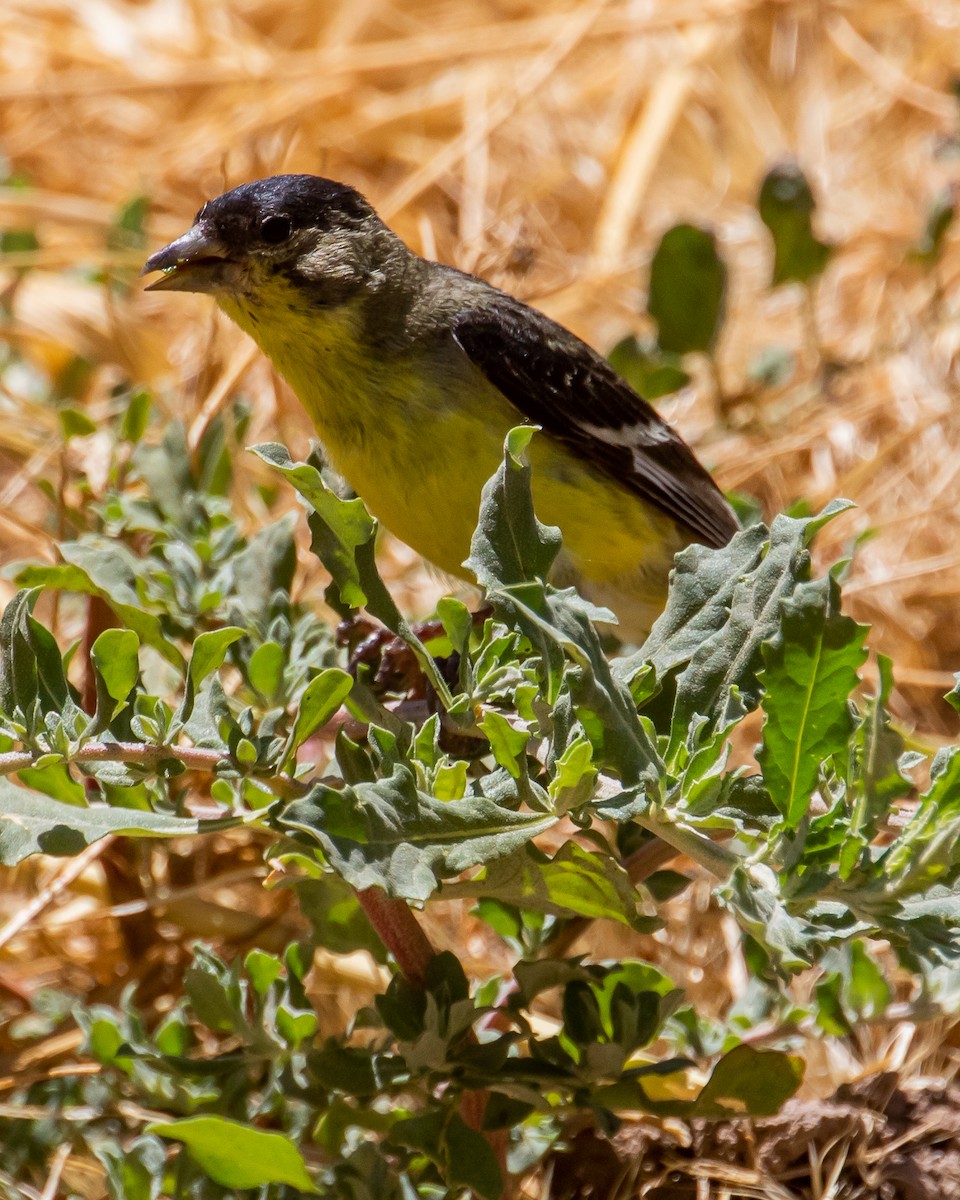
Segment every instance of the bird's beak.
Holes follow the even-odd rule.
[[[226,284],[228,269],[232,264],[226,246],[199,223],[148,259],[142,270],[141,276],[156,271],[164,272],[163,276],[148,286],[147,291],[162,290],[197,292],[209,292],[218,290]]]

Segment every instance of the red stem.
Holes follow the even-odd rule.
[[[402,975],[410,982],[421,987],[425,984],[427,966],[437,954],[405,901],[389,897],[381,888],[371,887],[357,892],[358,899],[373,927],[388,951],[393,957]]]
[[[356,891],[358,900],[377,934],[395,961],[402,975],[410,982],[421,987],[425,984],[427,968],[436,953],[407,903],[403,900],[389,897],[382,888],[373,887]],[[461,1116],[468,1125],[479,1132],[488,1099],[487,1091],[464,1091],[461,1100]],[[504,1131],[488,1131],[483,1134],[496,1155],[504,1182],[503,1198],[508,1196],[510,1191],[506,1162],[507,1137]]]

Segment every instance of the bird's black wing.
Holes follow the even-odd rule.
[[[716,547],[725,545],[739,528],[735,517],[719,489],[685,443],[597,352],[545,316],[504,296],[497,306],[467,309],[454,317],[453,336],[470,360],[517,409],[526,421],[536,424],[571,451],[684,526],[703,544]]]

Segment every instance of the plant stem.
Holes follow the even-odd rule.
[[[371,924],[407,981],[421,987],[425,986],[427,970],[436,952],[405,900],[390,897],[379,886],[356,891],[357,897]],[[483,1116],[489,1099],[487,1090],[469,1090],[461,1096],[460,1112],[465,1123],[481,1133]],[[509,1196],[510,1186],[506,1163],[506,1138],[503,1131],[483,1131],[483,1135],[496,1156],[504,1183],[503,1197]]]
[[[101,762],[125,762],[149,768],[158,768],[163,762],[175,760],[189,770],[214,773],[220,765],[231,760],[220,751],[186,746],[172,746],[130,742],[89,742],[80,746],[66,761],[78,765]],[[35,765],[37,761],[50,752],[26,750],[0,754],[0,776],[12,774]],[[280,798],[297,798],[306,794],[311,786],[282,774],[257,780]]]
[[[383,889],[376,887],[357,890],[357,897],[368,918],[387,950],[394,958],[401,973],[409,982],[421,987],[425,984],[427,968],[436,953],[406,902],[400,899],[389,897]]]

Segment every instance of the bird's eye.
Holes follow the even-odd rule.
[[[279,215],[267,216],[260,224],[260,236],[263,242],[272,245],[279,245],[289,238],[292,230],[291,221],[287,216]]]

